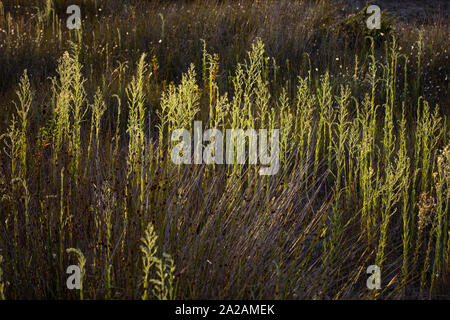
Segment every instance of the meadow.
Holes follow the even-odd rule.
[[[450,179],[449,11],[438,7],[426,20],[399,17],[397,12],[383,11],[381,29],[368,30],[364,5],[358,8],[347,1],[265,1],[35,0],[0,0],[0,255],[0,299],[449,299],[450,232],[449,227]],[[276,175],[259,175],[259,164],[174,164],[170,157],[174,144],[170,137],[174,129],[192,130],[194,121],[201,121],[207,129],[280,129],[280,168]],[[78,1],[83,15],[81,31],[66,29],[66,8]],[[66,288],[67,267],[78,264],[83,272],[80,291]],[[366,269],[373,264],[381,269],[381,289],[368,290]]]

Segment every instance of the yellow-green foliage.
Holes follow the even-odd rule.
[[[27,73],[27,70],[25,70],[19,84],[19,88],[16,92],[19,102],[19,104],[15,104],[18,118],[17,122],[14,115],[7,133],[1,136],[1,137],[9,139],[9,143],[7,146],[10,151],[7,154],[11,161],[11,178],[21,177],[25,177],[27,173],[27,152],[28,140],[27,142],[28,130],[29,114],[33,98],[33,91],[30,84]]]
[[[78,263],[78,267],[80,268],[80,287],[79,292],[80,296],[80,300],[83,300],[84,295],[83,294],[83,283],[85,275],[85,270],[86,260],[81,250],[74,248],[69,248],[65,250],[68,254],[72,253],[76,255]]]
[[[3,258],[0,254],[0,300],[5,300],[5,296],[4,289],[5,288],[3,280],[3,272],[1,266],[1,265],[3,261]]]
[[[54,139],[55,160],[58,160],[58,155],[61,150],[67,151],[71,157],[71,173],[77,178],[80,169],[81,147],[81,124],[87,111],[85,104],[86,95],[84,87],[85,80],[81,72],[82,67],[78,59],[79,53],[79,48],[73,44],[72,54],[66,51],[60,59],[57,71],[57,77],[52,79],[54,102],[54,122],[55,126]]]

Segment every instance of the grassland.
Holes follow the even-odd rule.
[[[381,30],[366,29],[364,9],[332,1],[125,1],[79,0],[83,15],[82,30],[67,30],[65,9],[75,1],[55,0],[36,1],[2,0],[0,4],[0,130],[2,151],[0,161],[0,298],[13,299],[438,299],[448,298],[450,250],[449,215],[450,196],[449,59],[450,28],[447,10],[436,11],[425,20],[395,18],[395,12],[383,12]],[[281,166],[277,176],[260,176],[255,165],[174,165],[170,159],[170,133],[177,128],[191,129],[194,119],[216,128],[279,128]],[[68,290],[66,268],[74,263],[82,266],[82,290]],[[368,290],[366,268],[375,264],[382,269],[381,290]]]

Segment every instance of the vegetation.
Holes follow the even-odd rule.
[[[174,1],[79,1],[84,15],[81,31],[65,29],[65,11],[69,1],[46,0],[31,6],[28,1],[1,0],[0,5],[0,95],[4,112],[0,115],[2,154],[0,158],[0,298],[15,299],[43,298],[54,299],[365,299],[448,298],[450,251],[449,213],[450,197],[450,145],[448,79],[448,53],[449,25],[436,19],[418,29],[414,22],[405,26],[388,18],[379,34],[355,33],[349,29],[362,13],[350,17],[327,1]],[[171,132],[179,127],[193,130],[193,120],[202,120],[209,128],[280,129],[280,171],[274,176],[260,176],[258,165],[176,165],[171,162]],[[82,290],[66,289],[66,268],[75,262],[82,270]],[[381,268],[381,289],[373,291],[366,288],[367,266],[375,264]]]

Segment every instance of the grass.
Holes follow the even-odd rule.
[[[33,8],[22,1],[0,1],[0,64],[6,75],[0,82],[0,94],[5,100],[1,121],[0,194],[0,298],[103,299],[369,299],[448,298],[450,239],[448,230],[450,194],[450,155],[447,81],[442,78],[450,71],[446,49],[450,27],[434,19],[418,33],[414,22],[406,26],[387,19],[386,34],[358,34],[358,14],[348,16],[341,11],[330,14],[331,1],[229,2],[190,2],[100,1],[83,1],[83,31],[64,30],[64,1],[43,1]],[[280,129],[280,171],[274,176],[260,176],[257,165],[240,164],[226,165],[176,165],[171,162],[171,133],[178,128],[194,129],[192,121],[203,121],[205,128],[232,129]],[[66,270],[76,256],[83,272],[81,291],[66,289]],[[380,291],[367,290],[367,266],[377,264],[383,273]]]

